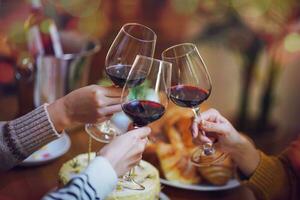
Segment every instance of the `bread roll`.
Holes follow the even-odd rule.
[[[203,178],[213,185],[219,185],[217,186],[224,185],[233,177],[233,170],[234,166],[232,160],[228,157],[224,159],[224,160],[210,166],[204,167],[200,167],[199,170]],[[216,155],[204,157],[206,158],[204,159],[214,159],[215,157],[216,156],[220,155],[220,152],[216,152]]]

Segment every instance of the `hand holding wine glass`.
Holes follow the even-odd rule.
[[[218,140],[218,148],[222,151],[230,154],[230,153],[235,151],[236,147],[242,140],[242,136],[238,132],[227,119],[220,114],[217,110],[213,109],[208,109],[200,114],[198,118],[196,118],[193,122],[192,129],[193,137],[200,139],[197,141],[203,144],[204,144],[211,141],[210,137],[211,138]],[[204,135],[199,134],[199,130],[203,130],[208,134]]]
[[[48,111],[52,121],[55,126],[56,130],[60,132],[74,123],[90,123],[101,122],[105,120],[114,113],[121,111],[120,98],[122,93],[122,89],[113,87],[104,87],[96,85],[91,85],[73,91],[65,96],[59,99],[52,103],[48,107]]]
[[[146,146],[147,142],[147,136],[150,134],[151,130],[149,127],[145,127],[137,129],[127,132],[127,133],[117,137],[110,143],[103,147],[97,154],[98,156],[102,156],[106,158],[110,163],[116,172],[118,177],[123,176],[127,172],[141,160],[143,152]]]
[[[165,112],[166,108],[168,104],[169,89],[171,80],[171,75],[172,65],[171,63],[149,57],[138,55],[135,60],[125,83],[121,99],[122,103],[122,109],[127,116],[133,121],[133,127],[137,128],[145,126],[161,118]],[[126,179],[129,184],[128,184],[127,188],[137,190],[143,190],[144,186],[134,180],[134,177],[132,177],[133,172],[132,169]],[[125,92],[129,90],[129,95]],[[134,82],[131,80],[135,80]]]
[[[183,107],[187,107],[192,109],[195,115],[195,119],[197,119],[200,112],[200,104],[207,100],[210,95],[212,87],[211,79],[206,66],[198,50],[194,44],[188,43],[185,43],[173,46],[163,51],[162,56],[163,60],[170,62],[173,66],[172,77],[172,81],[170,91],[170,99],[177,105]],[[215,163],[221,159],[225,158],[225,154],[216,155],[211,141],[207,140],[207,142],[197,149],[192,155],[191,160],[193,164],[200,167],[209,165]],[[204,136],[205,136],[205,132],[201,131]],[[213,160],[210,159],[210,157],[214,156]]]
[[[225,117],[220,114],[216,109],[210,109],[201,113],[200,117],[195,119],[192,128],[193,136],[199,138],[198,142],[204,144],[211,140],[207,137],[212,137],[219,141],[216,144],[216,145],[220,151],[227,153],[243,173],[244,175],[249,176],[254,172],[258,165],[260,161],[260,154],[255,147],[253,141],[244,135],[239,133]],[[207,136],[202,135],[198,134],[199,128],[207,133]]]
[[[153,30],[143,25],[135,23],[128,23],[123,26],[116,37],[111,46],[107,54],[105,63],[106,67],[106,73],[110,78],[116,87],[123,87],[127,79],[127,77],[131,69],[133,62],[137,55],[143,55],[153,57],[157,37]],[[113,139],[116,134],[116,129],[110,121],[110,119],[102,123],[86,124],[86,130],[88,134],[96,140],[101,142],[108,143]],[[135,83],[140,80],[131,79],[127,84],[129,87],[140,83]]]

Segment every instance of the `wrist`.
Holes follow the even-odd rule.
[[[260,156],[258,151],[255,147],[253,143],[248,137],[241,134],[240,133],[240,138],[239,142],[235,145],[234,151],[230,152],[230,155],[233,160],[237,165],[240,170],[245,174],[243,175],[249,176],[254,172],[258,165],[260,160]]]
[[[65,105],[64,104],[63,98],[61,98],[50,104],[47,108],[49,115],[54,126],[57,131],[60,132],[64,130],[66,128],[71,124],[71,121],[67,114]]]
[[[114,169],[114,166],[112,160],[111,161],[110,156],[107,155],[105,151],[103,153],[100,149],[100,151],[96,153],[96,157],[102,157],[106,159],[113,167]]]

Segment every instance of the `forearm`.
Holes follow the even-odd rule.
[[[294,199],[291,196],[291,190],[293,186],[292,180],[289,176],[288,170],[287,168],[278,157],[265,155],[263,152],[260,152],[260,162],[255,170],[245,183],[249,187],[251,188],[255,195],[257,199],[262,200],[288,199]]]
[[[239,169],[247,178],[245,181],[245,184],[252,189],[257,199],[267,200],[268,199],[287,199],[289,191],[290,186],[287,173],[284,167],[282,162],[276,157],[271,156],[267,156],[263,153],[256,149],[255,147],[246,137],[242,136],[241,142],[237,144],[234,149],[236,150],[229,154],[236,164]]]
[[[112,192],[115,187],[117,183],[117,178],[116,174],[114,170],[110,164],[105,158],[101,157],[96,157],[87,168],[85,172],[71,179],[69,183],[63,187],[54,192],[48,194],[42,199],[45,200],[66,199],[67,200],[83,200],[88,199],[92,200],[101,199],[105,199],[106,196]]]
[[[59,135],[56,131],[49,117],[45,106],[42,106],[29,113],[17,119],[7,122],[3,122],[0,128],[0,171],[9,169],[16,165],[44,145],[53,140],[59,137]]]
[[[249,177],[254,172],[258,165],[260,161],[260,156],[259,152],[251,142],[245,136],[241,136],[240,143],[239,141],[233,149],[235,150],[229,153],[229,154],[240,170],[245,176]]]
[[[87,174],[80,174],[72,179],[68,184],[61,188],[53,192],[49,193],[41,199],[44,200],[58,200],[56,199],[65,200],[82,200],[86,199],[93,200],[99,199],[96,194],[95,188],[89,183],[89,178]]]

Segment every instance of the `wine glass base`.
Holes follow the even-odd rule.
[[[145,190],[145,186],[144,186],[136,181],[135,181],[133,177],[131,176],[125,175],[127,176],[122,177],[124,178],[120,180],[120,183],[122,187],[130,190]]]
[[[109,143],[115,136],[115,130],[108,126],[110,125],[104,122],[104,123],[96,124],[86,124],[85,127],[86,132],[94,139],[97,141],[104,143]]]
[[[192,154],[192,155],[190,160],[193,165],[197,167],[208,167],[215,164],[219,162],[222,162],[228,155],[224,153],[214,151],[207,155],[205,151],[202,149],[201,148],[197,148]]]

